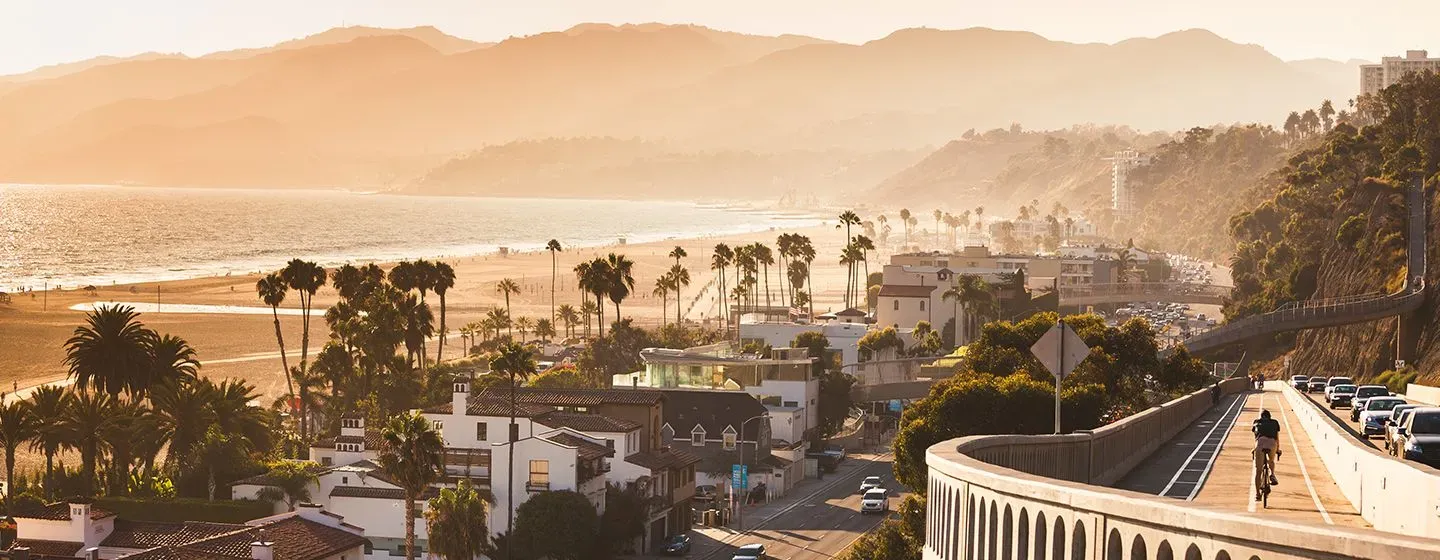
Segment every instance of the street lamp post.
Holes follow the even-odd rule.
[[[746,468],[743,459],[743,439],[745,426],[751,421],[763,418],[768,418],[768,412],[766,413],[752,417],[742,422],[740,430],[737,436],[737,443],[738,463],[742,469]],[[744,502],[738,504],[736,509],[737,527],[740,531],[744,532],[743,523],[743,510]],[[758,459],[758,452],[759,436],[757,431],[757,438],[755,444],[757,448],[756,455]],[[748,488],[743,488],[744,498],[748,498]],[[744,478],[748,479],[748,476]]]

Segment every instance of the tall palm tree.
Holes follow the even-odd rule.
[[[17,401],[10,403],[0,403],[0,446],[4,446],[5,458],[6,480],[12,482],[6,485],[6,500],[12,500],[14,493],[14,467],[16,450],[39,437],[41,426],[37,417],[30,411],[30,401]]]
[[[552,254],[552,280],[551,315],[550,320],[553,324],[556,320],[556,288],[558,276],[558,252],[564,251],[561,245],[556,239],[552,239],[547,242],[546,249]]]
[[[978,206],[974,209],[976,232],[983,234],[983,217],[985,210],[984,206]]]
[[[843,249],[838,263],[847,267],[847,279],[845,295],[845,304],[846,308],[854,307],[853,298],[856,286],[855,272],[857,264],[862,256],[861,252],[852,240]]]
[[[101,434],[109,449],[109,459],[106,479],[108,483],[107,492],[111,495],[121,495],[125,494],[133,474],[133,468],[138,450],[146,448],[155,448],[158,454],[158,448],[149,440],[152,433],[140,430],[145,423],[145,407],[140,401],[121,398],[116,400]]]
[[[92,387],[114,396],[124,391],[140,397],[148,390],[154,370],[149,350],[156,335],[138,320],[139,315],[131,307],[123,306],[102,306],[86,314],[86,324],[76,328],[65,344],[66,354],[65,363],[78,388],[85,389]]]
[[[671,269],[672,276],[678,280],[678,276],[675,276],[673,271],[681,266],[680,262],[682,258],[688,257],[688,254],[684,248],[677,245],[667,255],[675,260],[675,265]],[[676,311],[677,315],[677,325],[680,321],[681,288],[689,285],[688,271],[685,280],[683,284],[676,283],[672,288],[675,292],[677,307]]]
[[[502,293],[504,296],[506,307],[506,313],[511,315],[510,295],[521,291],[519,286],[513,279],[505,278],[496,284],[496,291]],[[513,330],[509,332],[513,335]]]
[[[846,230],[846,242],[848,243],[851,238],[851,225],[860,225],[861,221],[858,215],[852,210],[846,210],[838,216],[841,225],[842,223]]]
[[[151,338],[148,350],[151,360],[151,380],[156,384],[181,381],[195,378],[201,365],[196,359],[196,351],[184,339],[167,334],[156,336]]]
[[[792,257],[793,249],[793,234],[783,233],[777,236],[776,245],[776,251],[778,258],[779,266],[778,273],[782,276],[782,280],[789,269],[788,261]],[[782,306],[788,306],[791,297],[789,285],[782,281],[781,301]]]
[[[206,472],[208,500],[214,502],[220,473],[245,462],[249,449],[247,441],[243,438],[226,433],[217,425],[212,425],[206,431],[204,435],[192,448],[186,460],[188,465]]]
[[[620,303],[634,291],[635,283],[632,271],[635,263],[623,254],[610,253],[606,259],[609,275],[607,295],[615,306],[615,321],[621,321]]]
[[[216,422],[216,415],[212,406],[216,398],[213,385],[207,380],[201,379],[172,383],[167,383],[157,386],[150,396],[150,408],[147,417],[160,446],[168,445],[170,451],[166,457],[166,465],[175,466],[175,461],[182,460],[202,437],[206,428]]]
[[[682,288],[687,287],[691,284],[691,278],[687,269],[677,263],[672,266],[668,274],[671,281],[670,287],[675,291],[677,301],[676,314],[676,324],[678,325],[682,320],[680,294]]]
[[[299,463],[287,461],[281,461],[272,465],[266,475],[269,484],[260,491],[259,498],[263,500],[286,503],[289,511],[294,511],[297,504],[311,501],[311,485],[317,483],[318,479],[316,472]]]
[[[940,223],[942,218],[944,214],[941,210],[935,209],[932,214],[936,224],[935,229],[935,242],[938,247],[940,242],[939,238],[940,232]]]
[[[533,320],[528,317],[523,316],[515,319],[513,323],[514,327],[520,331],[522,343],[526,340],[526,334],[531,331],[534,325]]]
[[[856,247],[860,252],[859,257],[860,261],[864,266],[864,272],[863,281],[859,282],[859,290],[863,297],[865,297],[868,305],[868,294],[869,280],[868,261],[869,253],[876,250],[876,246],[871,238],[861,235],[856,237],[854,243]]]
[[[278,308],[285,300],[288,290],[288,285],[278,273],[271,273],[258,281],[256,285],[257,294],[264,303],[272,308],[272,315],[275,333],[280,351],[282,362],[282,368],[286,378],[289,395],[293,398],[295,394],[293,382],[289,374],[289,368],[281,326],[278,316]]]
[[[807,266],[804,262],[797,260],[792,260],[789,264],[786,274],[791,292],[791,305],[800,305],[798,298],[800,290],[804,287],[808,274]]]
[[[668,298],[671,288],[670,286],[671,282],[667,273],[656,278],[652,292],[651,294],[662,298],[662,328],[668,316]]]
[[[585,336],[588,340],[590,336],[590,317],[604,311],[593,301],[586,299],[579,308],[579,311],[583,317],[585,326]]]
[[[492,371],[508,376],[510,383],[509,399],[510,403],[510,420],[507,433],[507,459],[508,463],[507,474],[509,478],[507,482],[507,535],[513,535],[513,521],[515,508],[514,497],[514,445],[518,438],[518,430],[515,422],[516,386],[528,380],[537,370],[535,359],[528,349],[512,342],[501,347],[490,363]]]
[[[496,501],[488,489],[475,487],[466,479],[461,479],[454,489],[441,489],[438,495],[430,500],[425,515],[427,522],[428,546],[431,552],[444,558],[471,560],[480,556],[485,550],[488,542],[487,505]]]
[[[796,238],[795,255],[801,262],[805,263],[806,284],[809,285],[810,294],[808,294],[809,314],[812,319],[814,316],[814,310],[815,288],[811,274],[812,264],[817,255],[813,244],[808,236],[800,235]]]
[[[31,449],[42,453],[45,457],[45,474],[43,482],[47,498],[53,490],[54,456],[68,446],[63,431],[59,428],[74,395],[69,391],[53,385],[41,385],[32,391],[30,399],[30,413],[41,425],[36,437],[31,440]]]
[[[557,334],[554,324],[548,319],[543,319],[543,318],[536,321],[534,329],[535,335],[541,340],[547,342]]]
[[[902,208],[899,214],[904,229],[905,242],[908,246],[910,231],[910,220],[912,215],[908,208]]]
[[[688,257],[688,254],[684,248],[677,245],[668,254],[669,257],[674,259],[676,265],[679,265],[682,258]]]
[[[720,307],[719,312],[725,324],[724,332],[728,337],[729,321],[725,275],[726,270],[730,265],[735,255],[733,250],[727,244],[721,243],[714,246],[710,268],[717,271],[718,302]]]
[[[574,268],[577,284],[580,290],[595,297],[595,306],[593,312],[597,318],[598,335],[603,337],[603,295],[607,292],[609,276],[606,269],[607,263],[599,258],[579,263]],[[589,338],[589,318],[590,314],[586,314],[586,337]],[[585,304],[591,304],[587,297]],[[585,311],[583,304],[581,311]]]
[[[446,299],[448,290],[454,287],[456,277],[454,269],[449,264],[437,261],[434,265],[434,274],[432,287],[440,301],[440,334],[437,344],[437,364],[443,361],[443,352],[448,332],[446,319],[447,311],[447,303]]]
[[[246,447],[260,453],[267,452],[273,447],[274,441],[273,433],[270,429],[270,422],[266,410],[248,404],[260,398],[254,386],[239,378],[231,378],[212,385],[213,398],[211,406],[215,414],[215,423],[224,433],[234,435],[244,440]]]
[[[300,259],[292,259],[285,268],[280,271],[281,276],[290,290],[294,290],[300,297],[302,319],[301,357],[299,370],[303,372],[307,371],[311,312],[314,294],[327,283],[327,273],[324,268],[313,262],[304,261]],[[305,435],[305,426],[302,421],[301,431],[302,439]]]
[[[81,470],[84,492],[88,495],[93,495],[96,490],[96,469],[100,455],[109,447],[103,436],[106,426],[110,421],[116,398],[106,393],[95,391],[83,391],[70,401],[63,418],[57,427],[71,446],[81,453]]]
[[[573,336],[573,327],[579,320],[579,315],[575,307],[569,304],[563,304],[558,307],[557,314],[560,323],[564,325],[566,339]]]
[[[767,246],[758,242],[753,245],[753,255],[755,262],[761,266],[763,270],[764,287],[766,304],[767,310],[771,305],[771,297],[768,285],[768,267],[776,263],[772,250]]]

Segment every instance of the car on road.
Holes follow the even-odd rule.
[[[755,544],[747,544],[737,548],[735,552],[732,556],[731,560],[760,560],[768,558],[763,544],[753,543]]]
[[[883,482],[879,476],[868,476],[861,482],[859,493],[863,495],[870,490],[883,487]]]
[[[662,550],[665,555],[683,555],[691,552],[692,540],[688,535],[681,534],[671,536],[667,539]]]
[[[716,492],[717,490],[715,485],[697,485],[695,488],[695,497],[700,500],[712,500],[717,497]]]
[[[1290,380],[1291,386],[1297,390],[1304,391],[1308,385],[1310,379],[1309,376],[1301,375],[1293,375]]]
[[[1352,398],[1351,422],[1360,422],[1360,413],[1364,409],[1366,400],[1374,397],[1387,396],[1392,396],[1387,386],[1380,385],[1362,385],[1357,387],[1355,394]]]
[[[888,492],[882,488],[875,488],[867,491],[862,497],[860,511],[861,514],[874,513],[884,513],[888,512]]]
[[[1334,409],[1343,406],[1352,406],[1352,400],[1356,390],[1356,386],[1352,384],[1342,384],[1327,388],[1327,399],[1329,408]]]
[[[1305,389],[1305,392],[1310,393],[1319,393],[1323,392],[1326,386],[1326,379],[1316,377],[1309,380],[1308,385]]]
[[[1346,384],[1353,385],[1353,381],[1350,377],[1338,376],[1332,376],[1326,380],[1326,385],[1324,391],[1325,397],[1328,402],[1334,388],[1339,385],[1344,385]]]
[[[1420,405],[1408,404],[1404,404],[1395,407],[1392,411],[1391,419],[1385,424],[1384,447],[1387,453],[1393,456],[1398,456],[1399,452],[1398,441],[1398,428],[1408,417],[1410,409],[1420,408]]]
[[[843,462],[848,456],[844,447],[836,445],[830,445],[825,448],[823,452],[828,455],[835,457],[837,464]]]
[[[1398,428],[1400,456],[1406,460],[1419,462],[1440,469],[1440,407],[1423,407],[1410,410],[1404,424]]]
[[[1362,428],[1362,434],[1367,438],[1373,435],[1385,435],[1385,426],[1392,416],[1394,407],[1406,404],[1402,398],[1387,396],[1377,396],[1366,399],[1363,405],[1357,403],[1354,408],[1362,409],[1357,416]]]

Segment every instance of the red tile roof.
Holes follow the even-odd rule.
[[[146,549],[170,545],[181,545],[246,528],[246,525],[185,521],[187,522],[157,522],[116,519],[113,532],[99,544],[103,547]]]
[[[604,445],[597,444],[587,439],[565,432],[550,436],[545,439],[559,444],[577,448],[577,454],[581,460],[592,460],[603,457],[614,455],[614,450]]]
[[[137,556],[148,560],[176,558],[182,560],[193,558],[251,558],[251,545],[259,536],[259,531],[263,530],[265,539],[273,544],[273,556],[275,560],[319,560],[364,546],[367,540],[358,534],[304,519],[299,514],[255,527],[249,527],[187,544],[167,547],[174,551],[147,551],[145,556]]]
[[[655,470],[670,468],[680,468],[700,462],[700,457],[680,449],[672,449],[668,451],[649,451],[637,453],[625,457],[625,461],[648,469]]]
[[[395,488],[361,487],[347,486],[337,486],[330,492],[329,497],[344,497],[403,500],[405,496],[403,489]],[[419,498],[425,500],[433,498],[439,494],[439,490],[432,487],[423,492]]]
[[[467,401],[466,416],[473,416],[508,417],[511,413],[511,408],[508,398],[472,395]],[[527,403],[518,399],[514,411],[517,417],[533,418],[554,411],[553,407],[532,403]],[[453,415],[453,403],[445,403],[424,409],[424,413]]]
[[[643,404],[652,405],[664,399],[664,395],[658,391],[643,389],[546,389],[528,387],[517,389],[517,400],[528,403],[534,403],[555,406],[595,406],[603,404]]]
[[[584,432],[606,432],[623,433],[639,429],[641,425],[634,421],[595,414],[562,412],[556,411],[538,417],[534,420],[548,427],[557,428],[565,427]]]
[[[888,285],[882,285],[878,295],[882,297],[923,298],[929,298],[932,292],[936,290],[937,286],[896,285]]]
[[[75,557],[84,545],[84,543],[63,541],[55,541],[29,539],[25,540],[17,540],[12,543],[11,549],[22,546],[29,547],[32,558],[36,555],[64,557]]]
[[[34,519],[67,521],[71,519],[70,510],[70,502],[56,502],[36,509],[14,514],[13,517],[21,519]],[[90,519],[102,519],[116,514],[90,505]]]

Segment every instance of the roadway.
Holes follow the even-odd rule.
[[[1364,436],[1361,423],[1350,421],[1351,407],[1345,407],[1331,410],[1325,401],[1323,393],[1306,393],[1305,396],[1318,405],[1332,421],[1344,431],[1363,444],[1385,453],[1384,441],[1382,436],[1374,436],[1368,437]],[[1420,404],[1424,406],[1429,406],[1421,403],[1406,400],[1415,404]]]
[[[1370,527],[1350,504],[1326,469],[1308,436],[1277,386],[1272,385],[1261,391],[1254,390],[1228,396],[1188,428],[1161,448],[1117,484],[1118,488],[1190,501],[1196,504],[1243,511],[1278,519],[1357,527]],[[1270,411],[1282,426],[1281,445],[1283,455],[1275,466],[1279,485],[1273,487],[1268,509],[1254,500],[1251,425],[1263,409]]]
[[[859,510],[860,496],[857,492],[860,482],[867,476],[880,476],[890,490],[891,516],[908,494],[893,478],[890,454],[880,456],[852,455],[846,462],[856,466],[846,469],[843,463],[841,470],[821,481],[823,485],[768,515],[762,514],[753,519],[747,514],[745,532],[731,534],[718,542],[696,543],[695,550],[687,557],[702,560],[728,560],[736,548],[746,544],[759,543],[764,545],[769,556],[776,558],[807,560],[831,559],[837,557],[862,535],[875,529],[888,515],[860,515]]]

